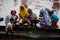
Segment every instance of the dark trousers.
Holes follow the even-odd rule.
[[[35,27],[36,27],[36,23],[39,21],[35,20],[30,20],[31,24],[32,27],[34,23]]]

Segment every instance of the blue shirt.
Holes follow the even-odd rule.
[[[59,19],[57,15],[53,13],[50,17],[52,19],[56,21],[60,20]]]

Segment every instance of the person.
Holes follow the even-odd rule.
[[[10,22],[7,24],[6,28],[6,32],[9,33],[9,32],[12,33],[13,32],[13,28],[15,25],[14,19],[12,18],[10,18]]]
[[[55,25],[57,25],[59,18],[53,11],[49,11],[49,15],[52,21],[52,26]]]
[[[31,9],[28,9],[28,15],[29,13],[28,18],[30,20],[31,24],[32,27],[33,25],[34,23],[36,27],[37,19],[36,21],[37,17],[36,14],[33,13]]]
[[[23,24],[29,21],[27,19],[28,13],[28,12],[24,5],[22,4],[21,4],[19,12],[19,16],[20,20],[22,19]]]
[[[19,22],[17,21],[18,17],[16,14],[16,11],[15,10],[11,10],[11,14],[7,15],[5,19],[5,24],[7,25],[9,22],[10,18],[13,18],[15,22]]]
[[[51,29],[51,20],[46,9],[41,9],[40,13],[40,17],[43,17],[43,19],[45,23],[45,27],[48,27],[46,28],[50,27]]]
[[[14,19],[14,23],[15,25],[18,21],[18,16],[16,15],[16,11],[15,10],[11,10],[11,14],[6,16],[5,21],[6,27],[10,21],[11,17],[12,18]],[[6,31],[6,28],[5,29]]]

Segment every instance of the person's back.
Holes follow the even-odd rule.
[[[52,19],[56,21],[60,20],[59,19],[57,15],[55,14],[53,14],[49,17]]]
[[[56,25],[59,19],[59,18],[56,14],[55,15],[53,11],[51,11],[50,10],[49,15],[52,21],[52,24]]]
[[[50,11],[49,14],[50,17],[52,22],[52,27],[54,28],[58,28],[57,22],[58,23],[59,18],[56,14],[55,15],[53,11]]]

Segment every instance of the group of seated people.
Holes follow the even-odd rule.
[[[28,8],[25,4],[21,4],[20,9],[18,15],[15,14],[18,13],[14,10],[11,10],[11,15],[7,15],[5,19],[6,28],[5,26],[6,31],[8,31],[8,28],[12,33],[14,26],[15,28],[16,23],[25,24],[26,23],[30,26],[28,27],[33,27],[34,26],[38,28],[54,28],[52,27],[57,26],[56,28],[58,28],[58,27],[57,24],[59,19],[57,15],[55,15],[54,11],[50,11],[50,10],[46,8],[47,9],[41,9],[39,16],[38,18],[37,15],[34,13],[33,13],[32,9],[28,9]],[[18,21],[18,19],[19,19],[19,20]]]

